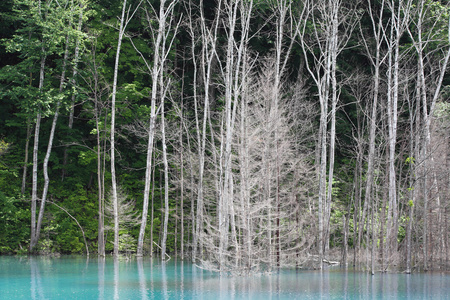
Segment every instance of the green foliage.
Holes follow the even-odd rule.
[[[10,144],[3,140],[0,140],[0,156],[4,154],[8,149],[10,145]]]
[[[409,221],[409,217],[401,216],[400,220],[399,221],[400,225],[398,230],[397,239],[400,244],[405,238],[406,236],[406,228]]]
[[[11,144],[3,140],[0,140],[0,185],[1,187],[6,187],[11,180],[12,179],[18,176],[16,170],[12,170],[6,165],[4,157],[2,160],[2,155],[5,155],[11,147],[10,148]],[[4,192],[6,190],[3,188]]]
[[[75,253],[79,254],[84,252],[85,248],[82,237],[80,237],[79,229],[70,225],[62,225],[63,230],[57,235],[56,240],[58,247],[58,252],[65,253]]]
[[[95,152],[91,151],[87,150],[89,151],[80,151],[78,155],[78,161],[80,165],[85,166],[86,166],[97,161],[97,156]]]
[[[440,124],[442,129],[448,129],[450,126],[450,102],[440,101],[436,103],[436,107],[434,113],[435,118],[439,121]],[[450,85],[445,92],[449,93],[450,91]]]
[[[133,236],[126,232],[122,232],[119,236],[119,251],[128,254],[135,253],[137,248],[137,239],[133,237]]]
[[[16,199],[12,197],[6,197],[0,190],[0,254],[17,252],[21,252],[21,249],[27,249],[27,245],[29,237],[30,231],[28,227],[22,224],[28,224],[30,219],[30,212],[25,202]]]
[[[415,162],[415,158],[413,157],[407,157],[405,161],[406,164],[414,164]]]

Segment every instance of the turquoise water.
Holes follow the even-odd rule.
[[[80,257],[62,257],[58,258],[40,257],[0,257],[0,299],[214,299],[379,299],[450,299],[450,275],[441,273],[411,274],[377,274],[373,276],[359,272],[345,272],[339,269],[332,269],[323,271],[287,270],[277,274],[248,277],[229,277],[202,270],[187,262],[173,261],[163,264],[157,259],[151,260],[150,258],[126,260],[103,259]]]

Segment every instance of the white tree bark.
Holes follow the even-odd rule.
[[[329,44],[329,60],[331,64],[329,68],[330,72],[331,87],[331,115],[330,136],[329,159],[328,183],[326,207],[326,229],[325,244],[325,248],[327,251],[329,247],[330,227],[331,206],[334,175],[335,153],[336,127],[336,111],[338,99],[338,91],[336,73],[337,67],[338,45],[338,33],[339,19],[340,1],[330,1],[330,23],[331,28]]]
[[[378,104],[378,100],[380,85],[380,67],[383,59],[381,56],[381,44],[383,41],[383,26],[382,22],[385,3],[382,1],[378,16],[375,15],[376,12],[372,11],[371,3],[368,0],[368,7],[372,25],[372,31],[375,42],[375,54],[372,53],[373,48],[368,44],[366,39],[363,35],[363,39],[366,51],[369,55],[370,60],[374,69],[373,82],[373,91],[372,95],[373,99],[372,104],[372,109],[370,117],[369,142],[369,152],[367,158],[368,165],[366,175],[366,184],[364,202],[364,206],[362,212],[362,217],[358,227],[358,247],[360,246],[366,215],[369,204],[372,206],[372,214],[375,207],[374,204],[374,199],[372,199],[372,186],[374,178],[373,174],[375,157],[375,149],[376,143],[375,143],[377,123]],[[373,251],[372,252],[372,262],[374,262]]]
[[[59,115],[59,111],[61,103],[61,99],[58,99],[56,105],[53,119],[46,153],[43,164],[44,185],[41,199],[41,203],[37,223],[36,233],[37,239],[40,234],[40,230],[46,203],[49,185],[50,180],[48,173],[48,165],[52,149],[57,122]],[[66,78],[65,73],[66,75],[67,64],[69,56],[69,46],[70,38],[67,34],[65,42],[66,42],[63,60],[60,82],[59,91],[60,95],[63,91]],[[71,23],[68,24],[71,26]]]
[[[418,92],[422,100],[423,120],[424,124],[423,137],[423,141],[420,158],[422,174],[422,192],[424,204],[423,211],[424,216],[423,245],[424,269],[428,270],[429,249],[428,236],[429,232],[428,225],[428,205],[429,199],[428,174],[430,171],[429,150],[431,139],[431,123],[438,98],[441,92],[441,87],[447,68],[450,55],[450,46],[447,50],[443,59],[439,64],[438,68],[439,72],[439,76],[436,82],[428,83],[425,74],[425,65],[428,60],[424,57],[428,54],[424,52],[428,43],[435,39],[431,36],[425,36],[423,25],[427,10],[425,0],[420,0],[417,6],[417,20],[414,28],[415,32],[408,31],[410,36],[413,41],[417,55],[418,71],[418,78],[417,82],[418,88]],[[448,21],[448,42],[450,42],[450,18]],[[433,96],[430,102],[428,95],[430,94]],[[433,23],[433,27],[436,26],[437,23]],[[426,29],[431,33],[433,30]]]
[[[36,203],[38,199],[37,196],[37,188],[38,166],[38,152],[39,138],[41,118],[41,109],[39,106],[38,110],[35,123],[34,141],[33,148],[33,157],[32,180],[32,187],[31,210],[31,229],[30,248],[30,252],[32,252],[37,244],[39,237],[39,230],[37,229],[36,218]],[[39,86],[39,90],[42,94],[43,85],[44,83],[45,69],[45,64],[46,58],[45,53],[45,49],[46,48],[42,47],[42,55],[40,65]]]
[[[174,38],[173,36],[171,42],[168,38],[168,31],[166,31],[166,26],[171,25],[171,19],[167,23],[167,18],[172,16],[174,6],[177,0],[169,1],[166,8],[166,0],[161,0],[158,18],[158,29],[155,37],[153,35],[153,44],[154,52],[152,65],[148,63],[146,59],[139,51],[135,46],[135,48],[139,53],[144,61],[148,70],[151,74],[152,80],[151,105],[150,119],[148,133],[147,153],[143,205],[143,209],[138,241],[137,253],[138,257],[143,255],[143,247],[145,232],[147,224],[149,199],[151,178],[153,148],[155,133],[155,125],[157,113],[156,106],[158,94],[162,96],[165,91],[161,90],[163,86],[159,81],[163,79],[164,71],[164,64]],[[151,29],[152,19],[148,11],[146,9],[146,20]],[[172,32],[176,33],[176,29]],[[164,260],[164,254],[162,258]]]
[[[168,232],[169,212],[169,178],[168,174],[169,172],[167,154],[166,132],[165,127],[165,113],[164,109],[165,105],[164,106],[165,98],[165,91],[162,96],[161,103],[161,121],[162,139],[163,153],[164,175],[164,223],[163,236],[161,245],[162,249],[161,255],[161,259],[164,260],[166,259],[166,245]],[[160,81],[163,85],[163,79],[161,76]],[[167,89],[161,86],[162,89],[166,90]]]
[[[221,157],[223,180],[220,188],[221,192],[219,200],[218,215],[219,213],[219,269],[224,270],[226,266],[227,254],[226,254],[230,239],[229,235],[230,225],[233,225],[235,217],[233,203],[234,196],[233,185],[232,160],[232,149],[234,126],[240,93],[241,76],[243,76],[241,66],[243,58],[243,54],[247,45],[248,32],[250,17],[253,5],[253,1],[248,1],[248,3],[243,3],[243,1],[238,0],[236,1],[225,1],[224,6],[225,14],[227,18],[226,22],[227,45],[225,67],[223,72],[225,92],[224,133],[222,136],[223,148],[221,148]],[[235,228],[231,228],[231,238],[236,252],[239,251],[236,238]],[[238,42],[234,38],[238,23],[240,13],[241,31],[241,36]]]
[[[397,136],[398,110],[400,83],[400,65],[401,61],[400,42],[401,37],[409,25],[410,17],[411,1],[391,1],[386,4],[391,12],[391,26],[390,35],[388,38],[388,44],[387,87],[388,88],[387,99],[388,129],[388,142],[389,156],[388,160],[389,172],[389,190],[388,214],[387,219],[385,253],[389,256],[392,254],[391,249],[397,249],[398,219],[398,214],[397,183],[395,163],[396,163],[396,148]]]
[[[126,26],[125,25],[125,13],[127,4],[127,0],[123,0],[122,13],[120,19],[120,23],[118,41],[115,60],[114,71],[113,85],[111,105],[111,134],[110,139],[111,147],[110,154],[111,162],[112,196],[111,194],[114,210],[114,247],[113,254],[117,257],[119,253],[119,214],[118,210],[117,189],[117,183],[115,167],[115,124],[116,102],[117,86],[118,76],[119,60],[121,48],[122,41]]]
[[[213,61],[217,55],[216,50],[216,46],[221,14],[221,0],[217,4],[217,13],[211,28],[207,26],[204,15],[203,1],[200,1],[200,20],[202,49],[201,54],[201,62],[200,66],[203,79],[204,98],[203,111],[203,117],[201,123],[199,117],[199,97],[197,94],[197,63],[195,49],[195,42],[196,38],[191,15],[189,19],[190,22],[189,29],[191,35],[192,43],[191,49],[194,67],[194,96],[195,118],[198,148],[199,170],[199,175],[197,190],[197,202],[193,251],[193,257],[195,261],[198,252],[198,248],[202,249],[202,242],[200,238],[200,233],[202,229],[203,216],[202,215],[203,208],[204,182],[205,155],[207,136],[207,122],[209,115],[210,89],[211,81],[211,74],[213,66]],[[190,1],[188,5],[193,5]],[[192,11],[192,6],[189,7]]]
[[[323,268],[323,257],[329,241],[329,224],[333,183],[335,136],[335,119],[338,97],[338,87],[336,75],[337,69],[337,56],[346,45],[355,24],[353,18],[353,8],[343,12],[342,1],[338,0],[324,0],[320,1],[309,1],[303,5],[305,17],[300,21],[296,29],[299,37],[307,69],[317,88],[320,106],[320,118],[318,142],[319,151],[318,162],[319,167],[318,201],[318,233],[317,244],[319,255],[319,267]],[[305,40],[308,16],[314,29],[311,41]],[[331,99],[331,113],[330,138],[328,142],[328,107]],[[338,30],[339,25],[345,29],[341,34]],[[312,50],[316,46],[320,50],[317,54]],[[329,151],[331,156],[327,157],[327,146],[329,142]],[[327,177],[327,163],[329,163],[328,179]]]

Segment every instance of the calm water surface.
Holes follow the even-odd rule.
[[[125,261],[121,260],[74,257],[51,258],[45,257],[0,257],[0,299],[211,299],[215,300],[220,299],[450,299],[450,275],[438,273],[416,274],[377,274],[373,276],[358,272],[345,272],[339,269],[320,271],[288,270],[277,274],[248,277],[229,277],[202,270],[187,262],[173,261],[163,264],[158,260],[146,259]]]

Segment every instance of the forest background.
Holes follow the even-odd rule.
[[[0,254],[62,254],[81,253],[154,255],[188,257],[206,269],[242,273],[258,272],[283,267],[319,267],[331,260],[358,265],[374,272],[400,266],[407,271],[449,268],[450,118],[450,77],[447,72],[450,53],[450,1],[412,0],[303,0],[219,0],[215,1],[171,0],[3,0],[0,5]]]

